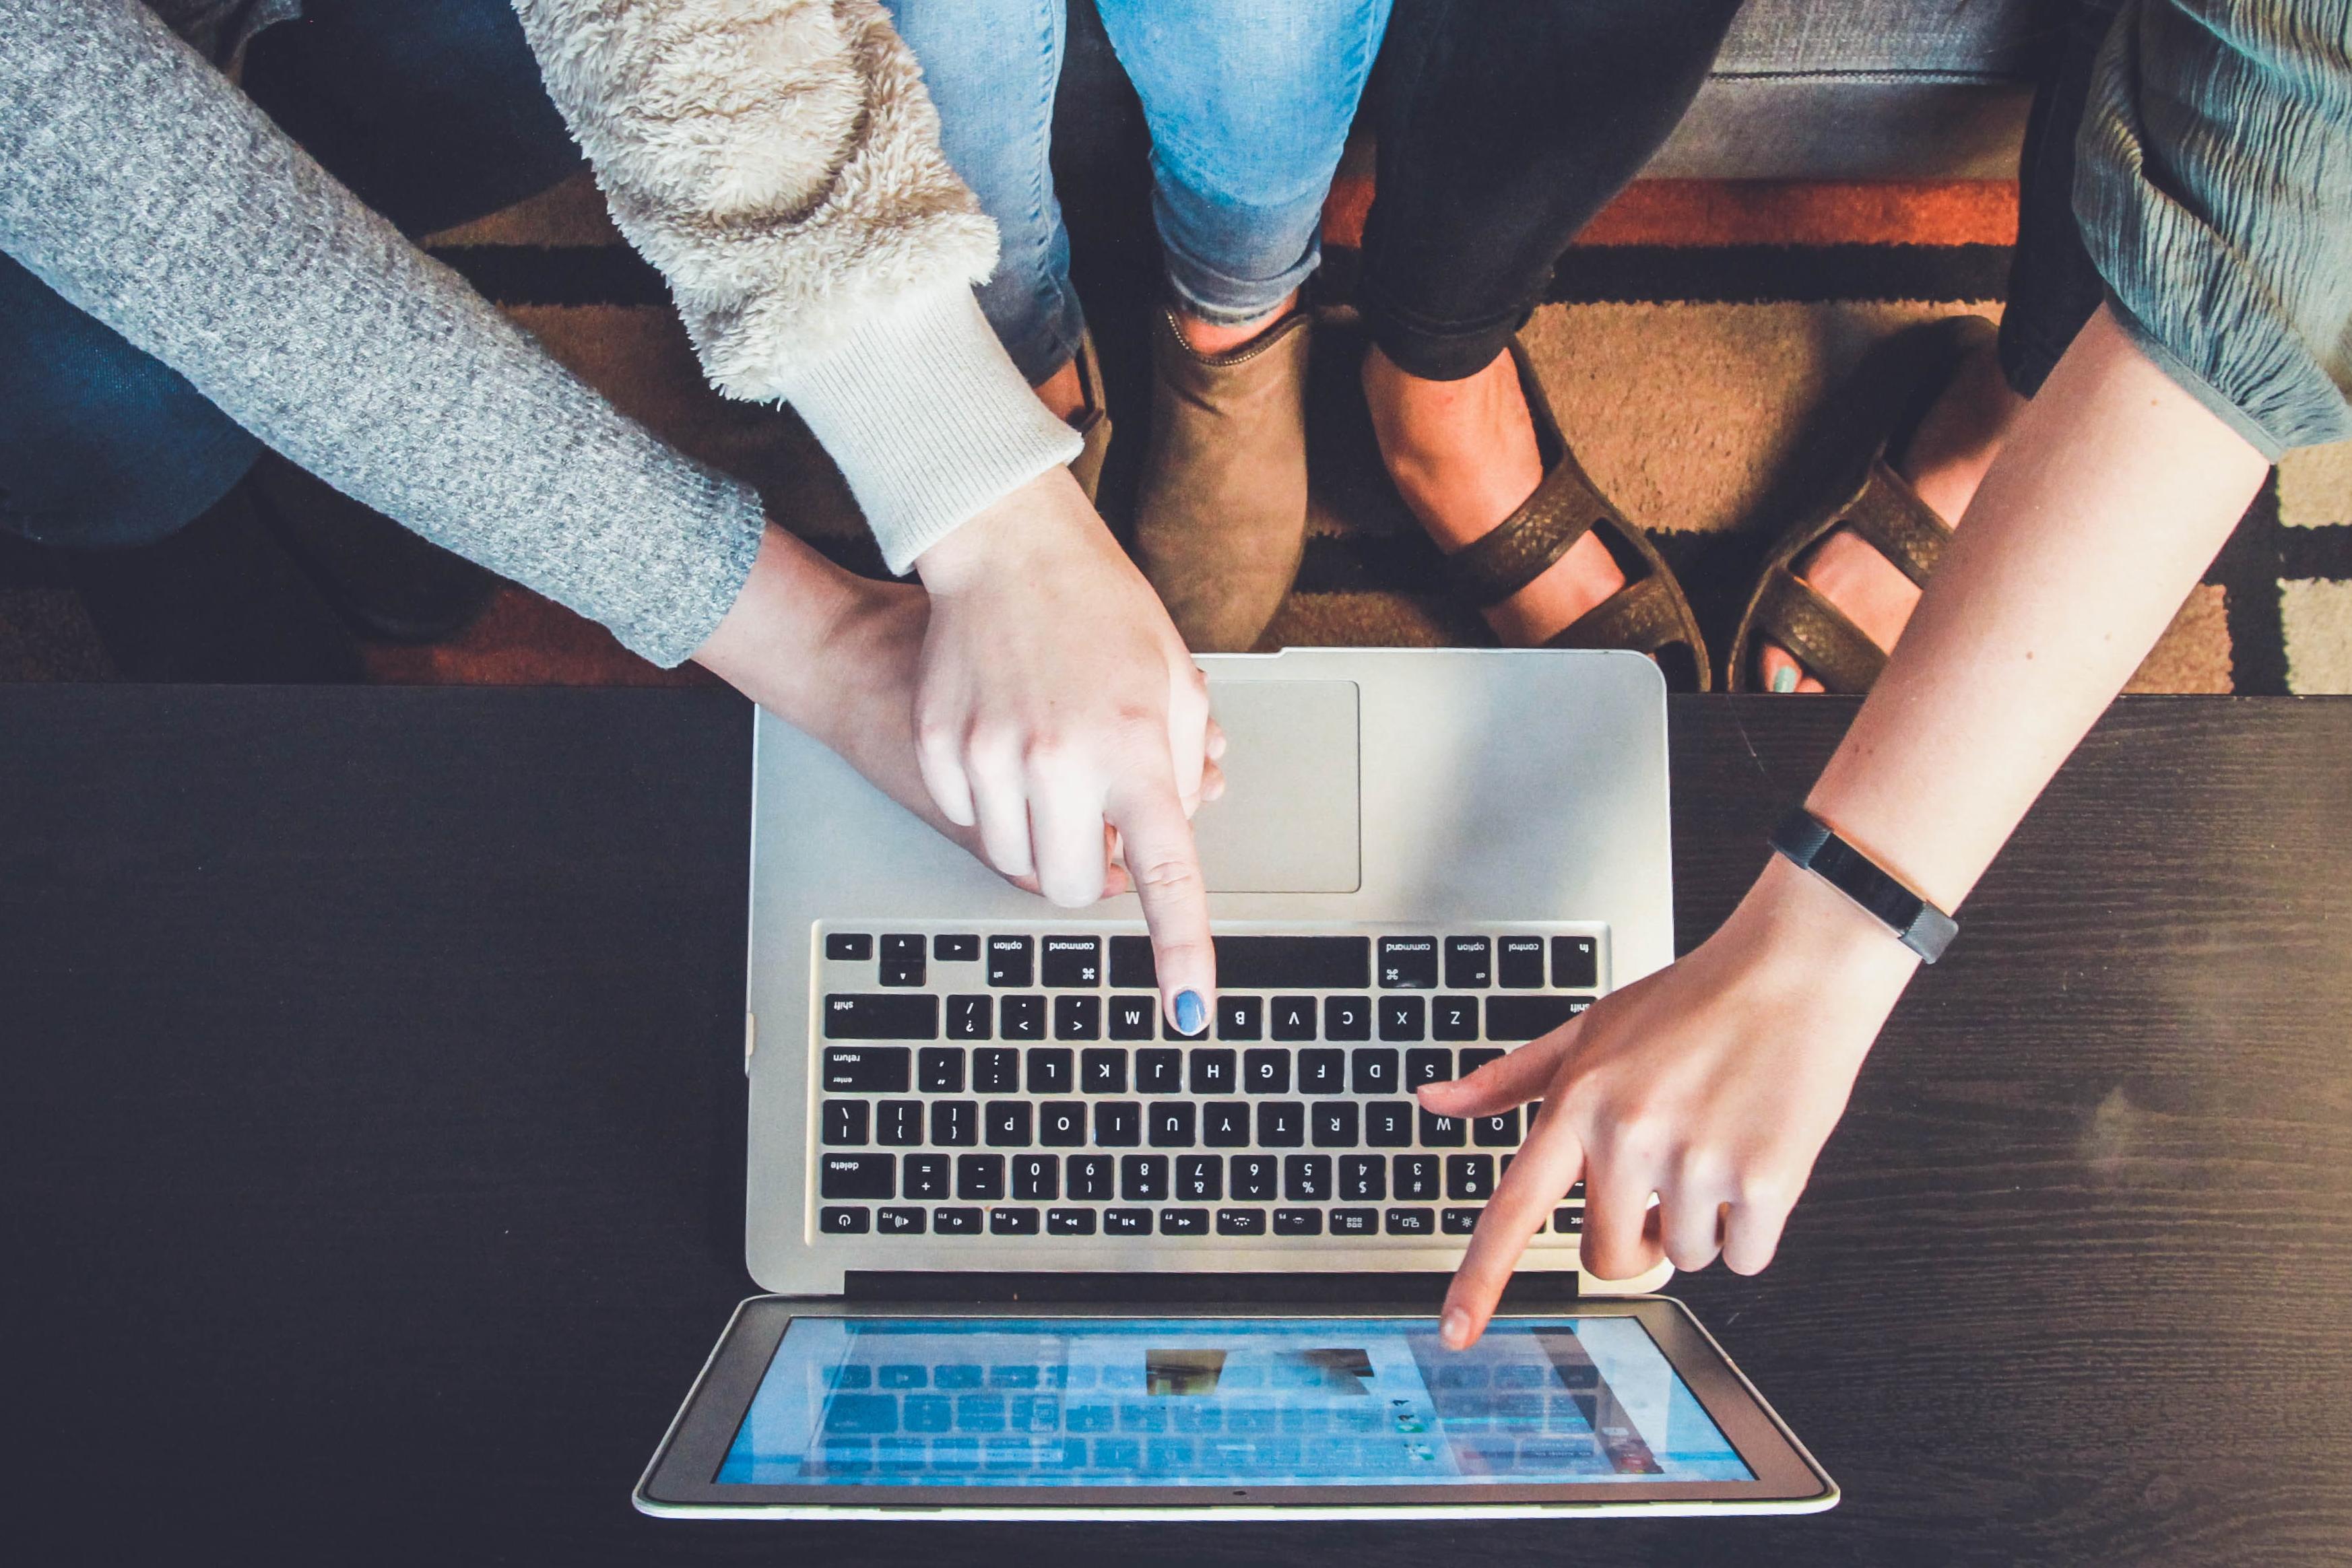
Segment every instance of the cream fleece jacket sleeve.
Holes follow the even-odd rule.
[[[1077,437],[1043,408],[993,337],[971,292],[996,262],[996,231],[940,153],[937,120],[914,59],[875,0],[515,0],[551,96],[589,156],[620,230],[665,275],[711,384],[731,397],[791,402],[845,473],[894,572],[1001,495],[1076,455]]]

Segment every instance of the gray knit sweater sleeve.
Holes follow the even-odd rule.
[[[2080,136],[2074,202],[2084,238],[2126,329],[2172,377],[2264,454],[2352,437],[2352,0],[2131,0],[2118,15],[2098,64]]]
[[[221,75],[134,0],[0,0],[0,247],[79,307],[182,374],[232,417],[299,464],[422,534],[604,623],[634,649],[666,666],[688,658],[731,606],[757,551],[763,515],[755,492],[673,452],[562,368],[450,271],[427,258],[316,165]]]

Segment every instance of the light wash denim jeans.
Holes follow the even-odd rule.
[[[1097,0],[1107,32],[1139,97],[1152,139],[1153,210],[1171,289],[1186,310],[1207,321],[1234,324],[1262,317],[1305,280],[1318,264],[1320,210],[1387,21],[1391,0]],[[1052,110],[1065,48],[1066,0],[883,0],[919,62],[940,117],[945,154],[1002,231],[1002,259],[978,294],[985,315],[1032,384],[1045,381],[1073,358],[1084,321],[1069,278],[1069,247],[1049,164]]]

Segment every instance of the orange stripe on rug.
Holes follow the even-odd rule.
[[[364,645],[363,656],[371,682],[390,685],[506,685],[688,686],[714,684],[717,678],[691,663],[665,671],[625,649],[603,626],[523,588],[501,587],[472,626],[446,642],[425,646]]]
[[[1578,238],[1579,245],[1706,246],[1748,244],[1815,245],[1847,244],[2012,245],[2017,233],[2017,186],[2012,181],[1972,181],[1856,183],[1655,180],[1636,182],[1597,216]],[[1324,212],[1325,242],[1339,247],[1358,247],[1373,196],[1373,181],[1360,174],[1336,179]]]

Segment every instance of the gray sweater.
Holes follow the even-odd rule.
[[[452,272],[425,257],[314,163],[211,64],[136,0],[0,0],[0,247],[73,303],[179,372],[238,423],[339,489],[446,546],[606,624],[628,646],[663,665],[689,657],[731,605],[758,547],[763,509],[751,489],[677,454],[561,367]],[[761,394],[790,393],[849,476],[894,567],[998,495],[1070,456],[1076,440],[1027,392],[979,318],[968,282],[993,262],[992,230],[929,184],[898,201],[866,180],[862,205],[771,192],[797,216],[834,212],[832,229],[799,257],[829,277],[791,270],[793,223],[772,224],[767,274],[715,305],[731,320],[774,288],[793,302],[758,340],[773,374]],[[886,153],[887,168],[928,174],[919,146],[929,113],[876,116],[870,71],[833,69],[829,113],[806,121],[799,165],[824,179]],[[570,3],[526,10],[536,47],[596,51],[625,67],[661,47],[659,33],[628,16],[675,8]],[[793,39],[802,58],[856,58],[825,0],[784,0],[769,13],[804,12]],[[250,8],[204,0],[163,0],[177,21],[225,49]]]

